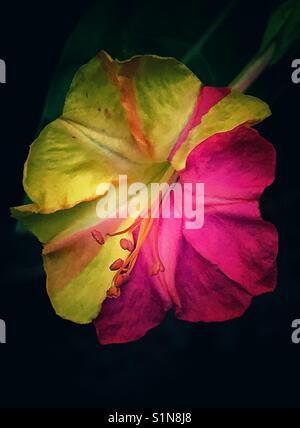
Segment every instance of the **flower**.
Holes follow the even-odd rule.
[[[101,52],[76,73],[67,96],[62,116],[47,126],[33,143],[24,170],[24,188],[33,203],[12,209],[13,216],[22,221],[44,245],[43,254],[47,280],[47,289],[56,314],[78,323],[94,322],[100,342],[104,344],[125,342],[137,339],[161,322],[167,311],[174,306],[177,318],[190,321],[221,321],[241,315],[250,304],[252,297],[275,289],[277,234],[274,226],[260,218],[259,199],[265,187],[271,184],[274,178],[275,154],[273,147],[250,126],[269,116],[270,110],[264,102],[234,90],[203,86],[197,77],[184,65],[174,59],[147,55],[135,57],[125,62],[113,60],[106,52]],[[127,176],[130,183],[137,181],[149,185],[154,179],[160,182],[205,183],[205,220],[202,229],[185,229],[184,218],[109,218],[100,220],[96,213],[97,204],[106,194],[97,192],[98,183],[116,183],[120,174]]]

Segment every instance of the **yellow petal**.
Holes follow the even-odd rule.
[[[146,164],[137,163],[134,158],[126,157],[101,144],[101,136],[93,131],[63,119],[58,119],[46,127],[31,147],[29,156],[25,165],[24,176],[24,188],[30,198],[38,207],[40,213],[49,213],[59,210],[69,208],[83,201],[94,200],[97,196],[96,190],[100,183],[117,183],[120,174],[128,175],[128,182],[137,181],[148,182],[153,172],[150,163]],[[161,166],[157,165],[158,171]]]
[[[131,131],[137,141],[146,148],[153,162],[160,162],[166,160],[179,135],[193,112],[201,86],[201,82],[185,65],[173,58],[164,58],[156,56],[146,55],[134,57],[130,60],[118,63],[118,83],[122,96],[122,101],[128,116]]]
[[[38,238],[40,242],[44,244],[63,239],[73,234],[90,228],[99,224],[101,221],[97,215],[96,209],[99,198],[93,201],[81,203],[72,208],[50,214],[39,214],[37,205],[31,204],[11,208],[12,216],[20,221]]]
[[[121,96],[119,88],[115,83],[109,69],[109,64],[114,63],[107,53],[102,52],[86,64],[79,69],[74,78],[66,98],[62,117],[75,126],[79,126],[83,133],[94,135],[94,142],[107,150],[127,159],[129,158],[137,162],[145,162],[145,156],[140,150],[130,131],[128,124],[127,116],[121,102]]]
[[[47,276],[47,290],[52,304],[57,314],[66,319],[83,324],[88,323],[96,318],[101,308],[102,303],[106,297],[106,292],[110,287],[115,273],[108,268],[114,261],[120,258],[125,259],[128,252],[124,250],[120,247],[120,236],[111,237],[101,246],[94,240],[89,230],[86,233],[73,237],[69,241],[65,241],[63,246],[55,248],[50,246],[46,246],[44,252],[44,264]],[[131,234],[127,233],[121,236],[132,240]],[[126,227],[125,222],[122,226]]]
[[[102,203],[103,199],[107,200],[107,193],[99,193],[99,187],[94,195],[94,200],[79,203],[72,207],[47,213],[42,210],[40,206],[34,203],[11,208],[12,216],[23,223],[39,240],[43,244],[63,239],[73,234],[84,231],[102,222],[103,218],[99,217],[97,210],[98,203]],[[131,173],[132,178],[136,174],[142,173],[137,178],[138,182],[145,184],[160,181],[169,165],[166,161],[166,163],[154,164],[143,169],[135,168]],[[120,216],[119,207],[119,182],[115,182],[116,202],[115,206],[117,210],[112,209],[111,218]],[[61,195],[60,191],[66,192],[67,177],[64,181],[58,178],[62,188],[56,187],[56,193]],[[119,171],[115,171],[115,179],[118,179]],[[128,196],[128,205],[134,196]],[[130,182],[128,182],[128,188],[122,190],[128,193]],[[49,174],[56,175],[56,170],[54,169]],[[82,189],[77,187],[74,190],[79,193]],[[106,179],[110,184],[111,179],[107,175]],[[96,164],[94,172],[99,174]],[[86,171],[91,174],[91,167]],[[74,178],[83,180],[83,177],[77,177]],[[98,177],[103,178],[104,171],[102,169],[102,177]],[[122,201],[126,195],[126,194],[122,196]],[[97,184],[97,180],[95,180],[95,187]],[[93,160],[91,158],[91,165]]]
[[[149,183],[149,166],[161,163],[163,168],[169,152],[193,111],[201,84],[195,75],[182,64],[172,58],[162,58],[154,56],[136,57],[124,62],[113,61],[108,54],[102,52],[81,68],[75,76],[67,96],[63,113],[61,117],[47,126],[32,145],[25,165],[23,184],[26,192],[40,213],[51,213],[58,210],[67,209],[81,202],[96,199],[96,187],[103,182],[115,182],[120,174],[127,174],[129,182],[137,181]]]
[[[96,242],[92,235],[95,230],[100,231],[104,237],[109,233],[113,233],[126,228],[134,222],[134,218],[123,219],[99,219],[96,209],[98,201],[102,201],[102,196],[96,200],[79,204],[70,209],[48,214],[36,213],[37,207],[33,204],[12,208],[13,217],[17,218],[45,244],[43,252],[45,269],[47,276],[47,290],[52,304],[57,314],[64,318],[79,323],[87,323],[92,321],[98,314],[107,291],[111,286],[114,274],[109,268],[116,259],[125,259],[128,253],[120,247],[120,239],[133,239],[130,232],[124,233],[120,236],[107,237],[106,242],[101,246]],[[141,204],[140,211],[145,208]],[[135,212],[137,217],[139,212]]]
[[[80,323],[87,323],[92,321],[99,312],[107,291],[110,287],[114,274],[108,267],[117,259],[125,259],[128,253],[120,247],[120,238],[132,239],[132,235],[127,233],[114,237],[108,237],[101,247],[92,236],[92,231],[99,230],[104,236],[108,233],[113,233],[130,225],[135,220],[131,218],[124,220],[119,219],[101,220],[96,216],[96,208],[97,200],[80,204],[68,210],[60,211],[50,214],[44,214],[34,213],[35,206],[29,205],[12,209],[13,215],[23,222],[45,245],[43,251],[44,265],[47,276],[47,290],[52,304],[57,314],[64,318]]]

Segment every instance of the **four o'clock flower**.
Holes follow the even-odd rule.
[[[269,116],[270,110],[264,102],[235,90],[203,86],[199,80],[186,66],[174,59],[147,55],[135,57],[127,61],[115,61],[106,52],[101,52],[75,75],[66,99],[62,115],[43,130],[31,146],[24,170],[24,188],[33,203],[11,209],[13,215],[24,223],[42,242],[48,293],[55,311],[62,317],[78,323],[94,322],[100,342],[104,344],[125,342],[137,339],[161,322],[168,310],[174,308],[177,318],[190,321],[221,321],[240,316],[250,304],[252,297],[273,290],[275,285],[275,263],[277,251],[277,234],[273,225],[263,220],[259,210],[259,199],[264,189],[272,183],[274,177],[275,153],[273,148],[252,126]],[[106,193],[99,194],[98,187],[101,183],[117,184],[119,175],[127,175],[128,183],[141,182],[147,185],[153,182],[205,183],[204,225],[199,229],[185,229],[185,218],[161,218],[147,217],[98,219],[96,207]]]

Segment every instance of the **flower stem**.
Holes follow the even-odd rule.
[[[247,65],[241,72],[229,85],[233,89],[237,89],[241,91],[241,92],[245,92],[251,85],[261,74],[269,64],[273,56],[275,48],[275,43],[273,43],[260,55],[256,55]]]
[[[183,63],[187,65],[192,62],[193,59],[198,57],[201,52],[203,48],[215,31],[217,31],[220,26],[228,17],[235,6],[238,0],[232,0],[217,17],[212,23],[210,27],[206,30],[200,39],[192,47],[181,59]]]

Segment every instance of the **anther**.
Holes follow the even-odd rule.
[[[122,249],[127,250],[130,252],[132,252],[134,249],[134,245],[130,240],[126,239],[125,240],[124,238],[120,240],[120,245]]]
[[[119,275],[118,273],[114,280],[114,283],[115,287],[119,288],[122,285],[129,279],[129,274],[125,273],[120,273]]]
[[[151,276],[157,275],[159,272],[163,272],[165,271],[165,267],[164,266],[161,262],[156,262],[158,263],[154,263],[151,268],[149,273],[150,273]]]
[[[119,259],[115,260],[110,266],[110,270],[114,271],[117,270],[118,270],[123,266],[124,262],[120,257]]]
[[[92,236],[96,242],[100,245],[103,245],[105,241],[103,236],[101,232],[96,230],[94,230],[91,232]]]
[[[110,287],[107,291],[107,297],[112,298],[118,298],[120,296],[121,292],[119,288],[115,286]]]

